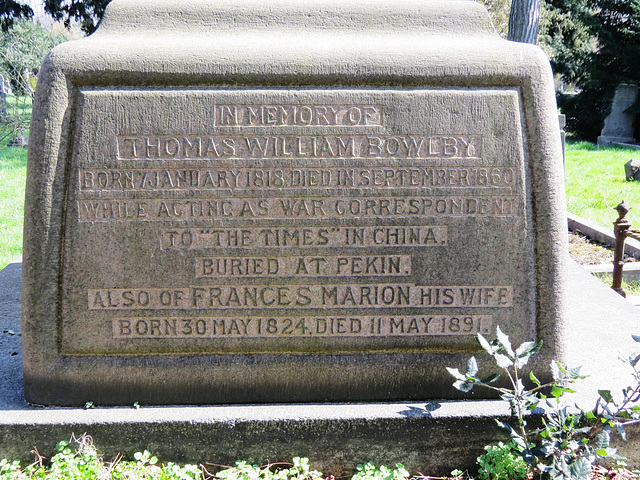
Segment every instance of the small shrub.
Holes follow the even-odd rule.
[[[557,480],[588,480],[595,460],[607,457],[614,460],[620,459],[615,449],[610,447],[610,433],[615,430],[626,441],[625,424],[640,422],[640,406],[636,404],[640,399],[640,355],[634,354],[625,361],[633,368],[633,385],[623,388],[620,400],[616,400],[610,390],[598,390],[599,397],[593,410],[585,412],[577,406],[568,406],[562,399],[563,393],[574,393],[568,386],[582,377],[579,368],[566,368],[555,361],[551,363],[552,382],[542,384],[531,371],[528,377],[534,386],[529,389],[524,386],[522,369],[526,366],[531,356],[538,352],[542,343],[526,342],[514,349],[506,335],[497,327],[496,339],[490,342],[479,334],[477,338],[483,349],[492,357],[508,378],[510,387],[499,387],[492,385],[500,376],[495,374],[485,378],[478,377],[478,365],[474,356],[468,360],[466,374],[461,374],[457,369],[447,368],[456,379],[454,387],[463,392],[467,392],[478,386],[495,390],[508,403],[515,418],[515,426],[496,420],[499,426],[507,432],[516,446],[516,450],[528,466],[530,473],[537,478]],[[544,411],[541,428],[536,429],[528,426],[526,416],[540,406]],[[640,342],[640,336],[633,336],[635,341]]]

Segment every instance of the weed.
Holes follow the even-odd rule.
[[[514,453],[517,447],[515,443],[511,442],[506,445],[500,441],[497,445],[485,446],[486,453],[479,456],[477,460],[479,467],[479,471],[478,478],[482,480],[526,480],[528,475],[528,467],[520,455]]]
[[[105,462],[97,450],[89,436],[85,435],[71,441],[61,441],[56,445],[57,452],[46,466],[43,456],[37,455],[36,462],[23,468],[18,461],[9,462],[5,460],[0,460],[0,480],[33,480],[37,479],[58,480],[65,480],[70,479],[81,480],[110,479],[114,480],[137,479],[164,480],[188,480],[205,479],[202,468],[194,465],[187,465],[181,466],[170,462],[165,465],[157,465],[158,459],[147,451],[139,452],[134,455],[135,461],[124,461],[119,458],[112,462]]]
[[[411,476],[402,464],[396,464],[396,468],[392,470],[385,466],[376,467],[374,463],[370,462],[357,466],[357,473],[352,478],[352,480],[406,480]]]
[[[289,468],[277,468],[280,464],[271,464],[264,466],[252,465],[244,461],[237,461],[235,467],[231,467],[221,471],[214,476],[221,480],[316,480],[322,478],[322,473],[310,469],[309,459],[305,458],[295,457],[293,460],[293,465]]]

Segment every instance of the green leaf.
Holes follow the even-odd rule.
[[[525,449],[521,454],[523,460],[529,465],[534,465],[536,461],[536,456],[531,452],[533,451]]]
[[[543,458],[548,456],[552,454],[553,452],[553,448],[547,446],[541,445],[535,447],[531,449],[531,453],[537,457]]]
[[[532,348],[531,353],[532,355],[538,353],[541,349],[543,345],[543,340],[539,340],[535,346],[535,347]]]
[[[551,392],[550,392],[553,397],[557,398],[561,397],[563,393],[563,389],[557,386],[553,386]]]
[[[466,381],[466,376],[462,375],[457,368],[455,368],[445,367],[449,373],[457,379],[462,381]]]
[[[530,355],[530,351],[529,350],[533,348],[536,344],[533,342],[524,342],[516,349],[515,354],[518,357],[526,355]]]
[[[481,346],[485,351],[491,355],[495,354],[494,353],[494,349],[488,341],[480,334],[477,334],[477,339]]]
[[[582,457],[569,464],[569,473],[571,478],[575,480],[587,480],[592,471],[591,464],[586,458]]]
[[[489,384],[494,382],[501,376],[498,374],[493,374],[481,380],[483,382],[481,383]]]
[[[610,436],[608,431],[601,431],[596,437],[596,447],[599,449],[605,449],[609,447],[610,445]]]
[[[540,387],[541,383],[534,374],[532,370],[529,375],[530,378],[533,383]]]
[[[627,437],[626,432],[623,425],[619,423],[616,423],[615,426],[618,433],[624,441],[627,441]]]
[[[562,392],[567,393],[575,393],[575,390],[569,388],[563,387],[558,387]]]
[[[463,392],[468,392],[472,390],[473,388],[473,384],[469,382],[459,380],[455,382],[454,381],[453,387]]]
[[[607,402],[609,403],[613,403],[614,401],[610,390],[598,390],[599,395]]]
[[[501,331],[499,326],[497,326],[496,329],[496,335],[498,340],[500,344],[506,351],[508,355],[512,357],[515,356],[515,355],[512,349],[510,341],[507,335],[505,334]]]
[[[467,377],[473,377],[477,374],[478,370],[478,367],[477,362],[474,356],[473,356],[468,360],[467,365],[467,371],[466,373]]]
[[[566,372],[571,379],[575,379],[586,378],[580,375],[581,370],[581,366],[577,366],[579,367],[567,368]]]
[[[513,361],[508,357],[502,354],[497,354],[497,352],[494,356],[497,364],[500,368],[507,368],[512,365],[513,365]]]
[[[516,357],[514,364],[517,369],[521,369],[522,368],[527,364],[529,360],[531,355],[524,355],[526,356]]]
[[[522,450],[526,448],[526,445],[523,438],[518,432],[514,430],[512,426],[506,423],[500,421],[496,419],[496,422],[500,428],[508,432],[510,436],[512,441]]]

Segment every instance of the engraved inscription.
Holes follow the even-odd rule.
[[[113,199],[107,200],[79,200],[78,205],[79,221],[150,221],[235,218],[240,219],[261,218],[266,219],[315,218],[335,219],[340,218],[368,218],[467,216],[512,216],[521,214],[520,199],[514,196],[445,196],[409,197],[351,197],[257,198],[195,199],[173,200],[158,198],[150,198],[143,200]]]
[[[513,286],[420,286],[409,284],[372,285],[368,284],[340,284],[336,285],[258,285],[190,286],[182,288],[114,289],[88,289],[88,309],[94,310],[175,309],[262,308],[314,308],[337,307],[345,308],[420,307],[513,307],[514,291]]]
[[[117,137],[119,159],[157,160],[172,159],[270,159],[293,158],[398,158],[431,159],[441,158],[450,159],[479,159],[482,155],[482,137],[478,135],[432,135],[428,136],[408,135],[393,136],[389,135],[343,135],[258,135],[254,136],[226,135],[193,136],[195,135],[149,136],[122,135]]]
[[[295,351],[358,351],[470,349],[475,333],[488,333],[496,323],[523,341],[535,328],[535,287],[531,273],[533,244],[519,93],[517,89],[346,89],[258,90],[188,89],[184,90],[142,89],[133,92],[81,88],[80,116],[72,160],[64,257],[67,267],[62,281],[68,293],[62,311],[61,351],[71,354],[110,353],[217,353]],[[154,116],[158,103],[179,115]],[[97,330],[91,340],[81,332],[89,328]],[[255,339],[247,342],[223,341],[234,338]],[[115,239],[107,243],[93,240],[108,237]],[[313,343],[296,339],[315,336]],[[96,120],[105,126],[95,132]]]
[[[382,126],[382,106],[378,105],[319,105],[275,104],[273,105],[214,105],[215,124],[219,126],[321,126]]]
[[[79,171],[80,191],[103,191],[184,190],[243,190],[247,188],[274,189],[287,189],[308,188],[317,189],[355,187],[363,188],[414,187],[513,187],[516,179],[515,169],[511,167],[491,168],[475,166],[455,167],[416,167],[404,165],[399,165],[392,168],[386,167],[376,168],[364,167],[350,168],[338,167],[316,168],[291,168],[287,167],[234,169],[230,168],[156,169],[83,169]]]
[[[197,258],[195,262],[196,278],[245,277],[250,277],[337,276],[406,276],[411,274],[411,256],[405,255],[374,255],[372,256],[298,256],[276,257],[205,257]]]
[[[203,249],[225,247],[254,247],[258,248],[269,247],[338,247],[342,246],[357,247],[381,246],[388,247],[413,247],[446,246],[448,229],[446,226],[376,226],[354,227],[301,227],[292,226],[284,228],[257,228],[237,229],[233,228],[179,229],[167,229],[160,232],[162,249]]]
[[[447,316],[358,316],[262,317],[196,317],[120,318],[112,321],[113,337],[117,339],[144,338],[176,338],[180,339],[209,338],[318,337],[347,336],[355,337],[447,335],[475,335],[479,333],[488,334],[492,328],[492,315],[465,315]]]

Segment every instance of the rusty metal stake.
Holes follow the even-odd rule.
[[[616,238],[616,242],[613,265],[614,265],[613,274],[612,289],[625,298],[626,294],[622,288],[622,276],[624,263],[623,259],[624,251],[624,246],[626,238],[630,233],[631,222],[625,218],[631,207],[623,201],[613,209],[618,211],[619,217],[614,223],[614,233]]]

